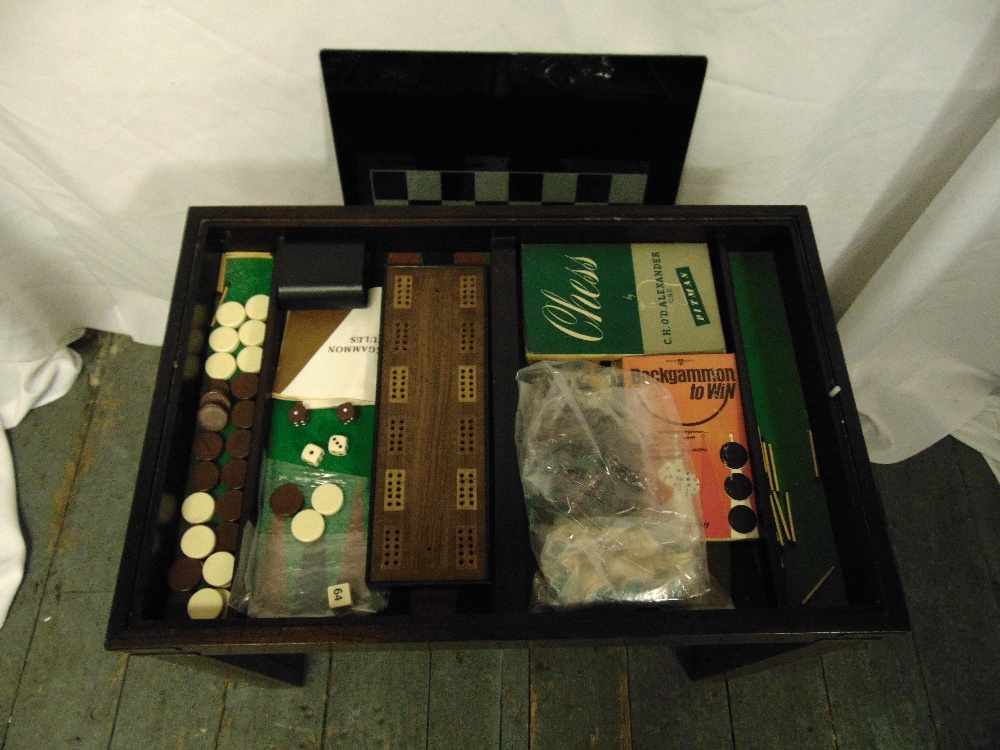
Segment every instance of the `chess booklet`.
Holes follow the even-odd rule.
[[[725,351],[725,347],[711,265],[706,244],[525,244],[522,249],[522,273],[525,343],[528,360],[563,359],[615,360],[627,355]]]

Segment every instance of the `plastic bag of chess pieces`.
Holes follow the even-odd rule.
[[[561,362],[542,361],[518,372],[519,394],[516,428],[516,443],[533,550],[540,568],[534,585],[537,606],[558,608],[600,604],[650,604],[694,600],[710,592],[710,582],[698,495],[699,485],[689,450],[668,388],[653,380],[623,379],[621,370],[581,361]],[[663,427],[653,421],[671,417],[677,429],[673,440],[662,441]]]
[[[264,465],[257,527],[249,530],[252,540],[240,564],[231,599],[232,607],[252,617],[333,616],[374,613],[386,608],[388,596],[366,585],[367,536],[369,483],[366,478],[283,462],[268,457]]]

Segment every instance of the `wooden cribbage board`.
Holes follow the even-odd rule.
[[[486,366],[486,274],[483,266],[390,266],[387,271],[384,299],[376,456],[369,575],[372,582],[421,584],[485,580],[489,575],[486,532],[487,507],[486,416],[488,389]]]

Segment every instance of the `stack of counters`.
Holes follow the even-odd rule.
[[[259,372],[262,361],[262,348],[259,346],[246,346],[239,351],[236,357],[236,364],[242,372],[253,373]]]
[[[330,516],[335,514],[342,508],[344,501],[344,492],[340,486],[331,482],[319,484],[313,491],[310,500],[312,508],[324,516]]]
[[[217,351],[212,354],[206,359],[205,368],[206,373],[211,379],[227,380],[235,375],[237,368],[237,360],[231,353],[227,352]]]
[[[254,399],[257,393],[258,379],[256,375],[252,373],[244,373],[235,378],[230,385],[230,389],[233,396],[240,401]]]
[[[205,364],[206,373],[212,378],[228,380],[239,371],[246,373],[257,373],[260,369],[262,358],[262,348],[266,331],[266,321],[270,300],[267,294],[259,294],[250,298],[245,305],[235,300],[224,301],[216,310],[215,319],[217,326],[209,335],[209,345],[212,351]]]
[[[185,556],[195,559],[205,559],[214,551],[216,544],[215,532],[208,526],[204,524],[190,526],[181,537],[180,548]]]
[[[267,318],[270,301],[269,296],[265,294],[258,294],[249,298],[245,306],[245,311],[246,315],[250,320],[265,321]]]
[[[253,346],[260,347],[263,343],[265,336],[266,326],[263,321],[250,319],[241,325],[237,334],[238,343],[248,346]]]
[[[298,512],[293,518],[291,524],[291,533],[298,540],[304,543],[312,543],[319,539],[323,534],[325,530],[325,521],[324,516],[314,509],[305,509]]]
[[[234,300],[230,300],[219,305],[216,311],[215,319],[218,325],[234,329],[238,328],[246,319],[246,311],[244,305],[239,302]]]
[[[277,487],[272,491],[269,501],[270,508],[276,517],[282,519],[291,517],[290,530],[294,538],[303,543],[312,543],[319,539],[325,531],[325,515],[332,515],[343,503],[343,493],[339,486],[331,483],[320,485],[311,495],[312,508],[303,509],[304,493],[295,483],[287,483]],[[339,492],[340,505],[336,505],[336,496]]]
[[[207,339],[211,351],[205,362],[205,371],[209,379],[203,387],[197,422],[200,429],[192,448],[194,462],[188,480],[188,495],[182,504],[181,513],[186,526],[179,543],[180,555],[169,570],[167,583],[171,590],[187,596],[187,614],[193,619],[212,619],[220,616],[226,608],[235,565],[235,554],[243,503],[242,488],[245,482],[256,396],[269,303],[269,295],[259,294],[250,298],[245,305],[235,300],[224,301],[216,310],[214,328]],[[224,436],[223,429],[236,428]]]
[[[186,592],[194,590],[202,581],[202,560],[184,557],[177,560],[171,567],[168,574],[168,585],[170,589],[179,592]]]
[[[181,510],[182,516],[188,523],[193,525],[204,524],[211,520],[215,512],[215,500],[213,496],[207,492],[201,491],[196,491],[188,496],[183,502]]]
[[[227,447],[227,443],[218,432],[203,432],[195,440],[193,449],[196,460],[201,461],[213,461],[221,456],[223,452]]]
[[[293,516],[301,510],[304,502],[304,495],[300,488],[294,483],[286,483],[274,489],[270,496],[269,503],[271,509],[275,516],[284,518]]]
[[[235,556],[229,551],[216,551],[205,559],[202,572],[205,582],[215,588],[226,588],[230,586],[233,576],[235,564]]]
[[[211,379],[228,380],[236,373],[237,366],[236,359],[233,355],[240,344],[237,328],[246,318],[244,306],[236,301],[228,301],[221,304],[216,310],[215,319],[218,325],[209,336],[209,345],[213,353],[206,359],[205,370]]]
[[[238,538],[239,534],[239,526],[236,522],[226,521],[221,523],[215,528],[216,534],[216,550],[235,553],[237,549]]]
[[[187,611],[190,619],[216,619],[222,614],[228,602],[228,591],[214,588],[203,588],[194,592],[187,602]]]
[[[254,373],[259,372],[262,358],[262,345],[264,341],[266,329],[265,322],[267,318],[270,301],[269,296],[265,294],[259,294],[251,297],[247,300],[244,310],[247,320],[240,325],[238,333],[240,342],[243,346],[237,356],[238,367],[245,373]]]
[[[230,353],[235,352],[241,342],[240,336],[236,330],[225,326],[221,326],[214,329],[210,335],[208,340],[209,346],[214,353]]]

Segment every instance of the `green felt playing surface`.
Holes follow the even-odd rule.
[[[761,437],[773,450],[781,498],[789,493],[797,539],[795,544],[786,543],[782,550],[782,562],[786,577],[789,603],[797,603],[803,600],[831,567],[836,566],[833,573],[808,602],[812,606],[835,606],[847,603],[822,482],[815,474],[810,437],[810,425],[773,255],[767,252],[734,252],[729,255],[733,287],[746,358],[753,402]],[[759,513],[771,513],[767,498],[758,498]]]
[[[357,419],[347,424],[340,423],[336,408],[312,409],[309,413],[309,421],[305,426],[296,427],[289,422],[288,413],[295,403],[291,401],[275,400],[273,404],[273,413],[268,452],[273,459],[286,462],[303,464],[301,454],[304,447],[310,443],[320,446],[326,452],[318,469],[368,478],[371,474],[375,413],[375,406],[357,406]],[[348,438],[348,451],[346,456],[334,456],[327,450],[329,438],[334,435],[342,435]]]
[[[249,298],[258,294],[268,294],[270,289],[274,262],[272,257],[257,255],[241,257],[238,253],[227,258],[224,276],[223,289],[229,289],[226,293],[226,300],[235,300],[244,305]]]

